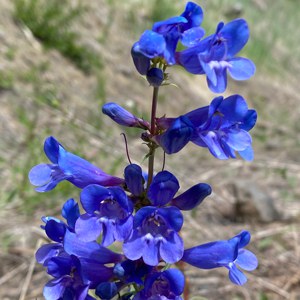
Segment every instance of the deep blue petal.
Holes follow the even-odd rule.
[[[146,30],[142,35],[139,40],[137,44],[136,50],[143,54],[145,56],[149,58],[152,58],[157,57],[162,55],[166,48],[166,43],[164,38],[162,35],[150,30]]]
[[[146,75],[147,80],[148,82],[151,86],[158,87],[163,83],[164,79],[164,75],[163,71],[159,68],[153,68],[149,69]]]
[[[251,236],[250,232],[249,232],[245,230],[241,232],[233,238],[239,238],[240,240],[238,246],[239,250],[240,249],[248,245],[250,241],[251,237]]]
[[[89,185],[83,189],[80,195],[80,200],[83,207],[86,212],[91,214],[99,210],[100,206],[100,202],[106,199],[110,199],[111,195],[110,191],[106,188],[100,185],[94,184],[90,184],[92,185]]]
[[[163,35],[165,35],[169,33],[171,31],[178,31],[176,27],[181,24],[187,23],[188,22],[186,18],[182,16],[175,16],[163,21],[160,21],[153,24],[152,30]]]
[[[167,207],[159,208],[157,214],[163,217],[163,219],[167,222],[169,227],[174,230],[174,231],[179,232],[183,224],[183,216],[181,212],[178,208],[173,206],[171,206]]]
[[[56,257],[51,258],[47,264],[47,273],[56,278],[59,278],[65,275],[69,275],[71,272],[73,266],[71,257],[69,256],[60,256]]]
[[[118,292],[118,288],[115,282],[102,282],[102,283],[98,285],[95,291],[95,294],[102,299],[112,299]]]
[[[44,143],[44,151],[47,156],[52,163],[56,164],[58,163],[59,149],[60,148],[64,149],[63,148],[62,145],[53,137],[51,136],[47,138]]]
[[[196,27],[200,26],[202,22],[203,18],[203,12],[201,7],[195,3],[191,2],[189,2],[186,4],[185,11],[180,15],[183,17],[187,19],[188,23],[186,24],[181,25],[181,29],[184,31],[190,29],[188,28]]]
[[[224,115],[224,119],[226,118],[227,121],[232,122],[237,122],[241,123],[244,122],[244,119],[247,115],[248,111],[248,107],[246,101],[242,96],[238,95],[231,95],[223,100],[219,107],[218,106],[218,111],[222,113]]]
[[[237,258],[238,252],[238,248],[239,238],[236,237],[228,241],[220,241],[212,242],[201,245],[185,250],[183,255],[182,260],[196,267],[204,269],[210,269],[223,266],[227,266]]]
[[[58,164],[61,170],[67,175],[72,176],[68,180],[76,186],[80,188],[83,188],[90,184],[99,184],[105,186],[112,186],[121,184],[123,181],[121,178],[115,177],[107,174],[100,169],[84,159],[69,152],[63,151],[60,149]]]
[[[157,141],[167,154],[171,154],[179,152],[190,140],[194,132],[194,126],[186,116],[181,116],[174,120],[174,121],[170,127],[168,128],[166,132],[159,136],[157,136]]]
[[[152,204],[156,206],[161,206],[166,204],[171,201],[177,192],[179,188],[179,183],[175,176],[171,173],[167,171],[161,171],[154,177],[149,189],[148,194],[148,196]]]
[[[130,164],[125,168],[124,173],[125,181],[128,188],[133,195],[138,196],[144,191],[144,181],[141,167],[135,164]]]
[[[58,222],[52,219],[48,221],[47,222],[45,226],[45,231],[48,237],[52,240],[58,242],[62,242],[63,239],[66,231],[66,225],[62,222]]]
[[[205,183],[200,183],[190,188],[186,191],[171,201],[171,205],[178,207],[181,210],[190,210],[194,208],[202,202],[207,196],[211,194],[212,191],[211,186]]]
[[[140,227],[142,224],[145,218],[146,218],[152,214],[154,214],[157,209],[156,207],[150,206],[145,206],[138,210],[134,216],[134,228]]]
[[[240,128],[247,131],[251,130],[254,126],[257,120],[257,112],[254,110],[248,110],[248,111],[244,119],[243,118],[243,123],[239,126]]]
[[[146,75],[146,74],[150,67],[150,59],[138,51],[138,45],[139,44],[135,43],[132,48],[131,51],[131,55],[135,66],[138,72],[142,75]]]
[[[225,40],[227,47],[227,57],[230,58],[232,57],[237,53],[244,47],[247,42],[249,38],[249,30],[247,22],[243,19],[236,19],[224,25],[224,27],[220,30],[219,35]]]
[[[110,187],[112,188],[108,188],[108,189],[111,194],[112,199],[113,199],[125,210],[127,214],[131,214],[133,210],[133,206],[132,202],[127,196],[123,189],[119,187]]]
[[[166,270],[162,273],[163,277],[167,279],[169,283],[170,289],[170,291],[176,295],[180,295],[183,293],[185,282],[184,276],[180,270],[176,269],[169,269],[167,270]]]
[[[80,215],[80,212],[78,204],[74,199],[70,199],[64,203],[62,210],[62,216],[67,220],[67,224],[68,224],[70,228],[74,229],[76,220],[77,220]]]

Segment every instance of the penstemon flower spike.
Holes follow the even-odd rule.
[[[128,150],[127,138],[123,132],[129,165],[124,168],[124,176],[118,177],[110,175],[83,159],[69,152],[53,137],[48,137],[43,147],[51,163],[34,166],[29,173],[29,179],[38,192],[46,192],[55,188],[60,181],[67,180],[80,189],[80,203],[84,212],[80,211],[79,204],[73,199],[68,199],[62,208],[63,221],[48,215],[42,218],[44,223],[41,227],[52,242],[41,247],[36,254],[36,260],[45,267],[52,278],[45,286],[43,293],[46,300],[75,299],[81,300],[102,299],[144,300],[165,299],[179,300],[189,298],[183,264],[189,264],[200,269],[226,268],[231,282],[238,285],[246,283],[247,277],[240,269],[252,272],[258,265],[256,256],[244,247],[250,242],[251,234],[246,230],[227,240],[214,241],[186,249],[180,231],[184,223],[183,211],[195,209],[213,190],[207,183],[196,183],[185,191],[180,191],[180,184],[175,175],[165,169],[165,156],[179,152],[190,142],[209,150],[214,157],[220,159],[236,158],[237,154],[246,160],[253,160],[252,139],[249,133],[256,123],[257,115],[255,110],[249,109],[245,99],[239,95],[233,95],[226,98],[219,96],[213,99],[210,105],[186,112],[176,118],[156,117],[159,87],[170,84],[166,71],[169,66],[179,65],[192,74],[206,75],[209,89],[216,93],[224,92],[227,86],[227,70],[233,79],[242,80],[250,78],[255,73],[255,67],[251,60],[235,56],[248,42],[249,30],[245,20],[237,19],[225,24],[220,21],[214,34],[204,37],[205,31],[201,27],[203,12],[200,6],[192,2],[188,2],[183,14],[153,24],[152,30],[146,30],[132,47],[131,52],[133,62],[138,72],[144,76],[153,89],[150,117],[148,121],[140,118],[114,102],[106,103],[101,111],[120,126],[137,128],[141,130],[141,141],[148,146],[148,168],[146,172],[138,165],[131,162]],[[162,148],[164,154],[161,172],[155,173],[154,168],[155,156],[157,148]],[[112,251],[107,247],[121,242],[122,251]],[[179,42],[185,49],[177,52]]]

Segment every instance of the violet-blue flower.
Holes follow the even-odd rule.
[[[36,255],[36,260],[41,264],[46,265],[49,259],[56,256],[60,255],[64,250],[63,245],[63,241],[65,234],[67,230],[74,232],[75,223],[78,218],[80,214],[79,210],[78,203],[76,203],[74,199],[70,199],[66,201],[62,208],[62,216],[67,220],[67,224],[59,219],[52,217],[43,217],[42,219],[45,224],[41,226],[45,231],[47,235],[51,240],[57,242],[43,245],[37,250]]]
[[[109,103],[104,104],[102,108],[102,112],[108,116],[114,121],[120,125],[128,127],[133,127],[145,129],[149,128],[149,123],[137,117],[119,105],[113,102],[109,102]]]
[[[132,234],[123,244],[123,251],[126,257],[132,260],[136,260],[142,257],[145,263],[151,266],[156,266],[161,259],[168,263],[174,263],[180,260],[183,254],[183,242],[178,233],[183,225],[183,217],[179,209],[175,207],[169,207],[159,208],[151,206],[147,206],[138,210],[134,217],[134,224]]]
[[[255,110],[248,109],[247,103],[243,97],[239,95],[233,95],[224,99],[223,97],[218,97],[213,100],[209,106],[194,110],[184,115],[187,116],[196,128],[193,136],[191,139],[192,142],[202,147],[207,147],[214,156],[220,159],[236,158],[235,152],[238,152],[241,157],[246,160],[252,160],[254,155],[252,148],[252,140],[251,136],[248,132],[254,127],[257,118],[257,114]]]
[[[32,168],[29,173],[29,181],[35,186],[37,186],[36,191],[41,192],[52,190],[60,181],[67,180],[76,186],[82,188],[93,183],[100,184],[106,186],[113,186],[123,184],[123,179],[107,174],[100,169],[89,162],[65,150],[63,146],[53,137],[48,137],[45,141],[44,146],[44,150],[47,156],[52,163],[53,164],[40,164]]]
[[[224,22],[219,23],[216,30],[216,33],[207,37],[194,46],[177,53],[176,56],[177,63],[181,65],[189,72],[193,74],[206,74],[209,88],[216,93],[221,93],[225,91],[227,84],[227,70],[233,79],[238,80],[245,80],[250,78],[255,72],[255,66],[252,61],[246,58],[236,57],[236,55],[246,44],[249,38],[249,29],[247,23],[244,19],[236,19],[224,25]]]
[[[182,259],[185,262],[202,269],[210,269],[220,267],[226,267],[229,271],[229,277],[232,282],[238,285],[243,285],[247,280],[246,276],[237,268],[237,266],[247,271],[255,270],[258,264],[256,256],[250,251],[243,248],[250,242],[251,234],[247,231],[242,231],[242,232],[229,240],[212,242],[201,245],[185,250]]]
[[[213,99],[210,105],[205,107],[199,108],[177,118],[162,118],[158,120],[158,124],[163,128],[167,128],[162,134],[155,137],[155,139],[159,144],[167,153],[171,154],[181,150],[189,140],[199,146],[208,148],[213,155],[220,159],[236,158],[236,152],[244,159],[249,161],[253,159],[252,140],[251,136],[248,132],[254,127],[257,119],[257,114],[255,110],[249,109],[245,100],[241,95],[233,95],[224,99],[221,95]],[[178,147],[172,147],[172,131],[175,130],[180,133],[180,142]],[[191,130],[187,130],[186,122],[179,121],[183,118],[189,120]]]
[[[192,2],[188,2],[184,11],[180,16],[172,17],[163,21],[157,22],[153,25],[152,30],[147,30],[143,33],[138,42],[133,45],[131,55],[132,53],[133,60],[137,69],[142,75],[146,75],[150,65],[150,60],[158,57],[163,58],[168,65],[172,65],[175,64],[175,52],[179,39],[185,45],[194,45],[204,36],[204,30],[199,27],[202,21],[203,15],[201,7]]]
[[[181,294],[183,293],[184,287],[184,275],[177,269],[170,269],[160,272],[155,272],[147,276],[145,280],[144,288],[134,296],[133,300],[182,300]]]
[[[75,230],[79,238],[85,241],[93,241],[97,239],[101,233],[103,233],[102,242],[102,246],[107,246],[113,243],[115,240],[122,241],[128,237],[131,233],[133,224],[133,218],[132,214],[133,210],[133,204],[124,191],[119,187],[114,187],[108,188],[98,185],[89,185],[82,190],[80,197],[81,202],[83,207],[87,213],[80,216],[75,225]]]
[[[88,295],[89,283],[84,281],[82,277],[81,268],[80,262],[76,256],[70,256],[66,254],[65,255],[52,258],[48,263],[48,274],[52,275],[55,278],[51,280],[44,286],[43,294],[46,300],[74,299],[83,299],[90,300],[95,298]]]

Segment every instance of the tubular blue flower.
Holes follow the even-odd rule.
[[[179,39],[185,45],[194,45],[204,36],[204,30],[199,27],[202,21],[203,15],[201,7],[192,2],[188,2],[184,11],[180,16],[172,17],[163,21],[157,22],[153,25],[152,30],[147,30],[143,33],[138,42],[134,44],[131,52],[135,66],[139,73],[146,76],[149,66],[150,68],[150,60],[158,57],[163,58],[168,65],[172,65],[175,64],[175,52]]]
[[[153,206],[163,206],[171,201],[179,189],[179,183],[176,177],[171,173],[167,171],[161,171],[154,177],[152,182],[149,188],[148,195],[149,198]]]
[[[251,60],[244,58],[235,56],[245,45],[249,38],[249,29],[247,23],[244,19],[236,19],[224,25],[222,22],[218,24],[215,34],[209,36],[202,40],[194,46],[177,53],[176,54],[177,63],[181,65],[189,72],[193,74],[206,74],[207,78],[207,82],[210,90],[216,93],[221,93],[225,91],[227,86],[227,70],[233,79],[238,80],[246,80],[255,74],[255,65]]]
[[[173,199],[170,203],[170,205],[175,206],[181,210],[189,210],[193,209],[200,204],[201,204],[204,199],[211,194],[212,191],[211,186],[205,183],[200,183],[196,185],[195,185],[180,195]]]
[[[232,282],[238,285],[243,285],[247,280],[246,276],[237,268],[237,266],[247,271],[251,271],[257,268],[258,262],[256,256],[250,251],[243,248],[250,242],[251,235],[248,231],[242,231],[241,233],[226,241],[217,241],[201,245],[185,250],[182,259],[185,262],[199,268],[206,269],[211,269],[219,267],[226,267],[229,271],[229,277]]]
[[[140,259],[135,261],[129,260],[125,260],[122,262],[115,265],[114,270],[114,274],[122,281],[127,283],[131,283],[133,282],[139,285],[143,285],[143,280],[142,280],[145,276],[146,275],[152,272],[153,268],[153,267],[146,264]]]
[[[248,109],[247,103],[243,97],[239,95],[233,95],[224,99],[221,95],[213,99],[210,105],[205,107],[199,108],[184,115],[192,125],[194,129],[192,134],[188,133],[186,137],[184,136],[179,140],[183,141],[180,147],[190,141],[199,146],[208,148],[216,158],[221,159],[236,158],[235,151],[244,159],[249,161],[253,160],[252,139],[248,132],[254,127],[257,119],[257,114],[255,110]],[[182,117],[181,115],[179,118],[162,118],[158,120],[158,125],[166,131],[160,136],[166,136],[167,141],[171,135],[165,134],[177,124]],[[154,138],[163,145],[161,147],[168,149],[161,141],[161,137],[159,136]]]
[[[165,132],[160,135],[155,136],[156,141],[163,149],[167,154],[171,154],[179,152],[190,140],[193,134],[195,129],[193,125],[188,118],[184,116],[180,116],[173,121],[170,126]]]
[[[163,83],[164,79],[164,74],[162,70],[158,68],[150,68],[147,73],[146,76],[147,80],[150,85],[154,87],[158,87]]]
[[[144,289],[139,292],[134,296],[133,300],[145,300],[149,299],[173,300],[182,300],[181,294],[183,293],[184,287],[184,275],[177,269],[169,269],[162,272],[156,272],[151,274],[146,277]]]
[[[143,173],[141,167],[136,164],[130,164],[125,168],[124,173],[125,181],[126,185],[129,190],[134,196],[138,196],[142,194],[144,191],[144,185],[145,179],[144,181]]]
[[[49,281],[44,287],[43,294],[46,300],[73,299],[95,299],[88,295],[89,283],[84,281],[81,271],[81,266],[78,258],[74,256],[65,255],[63,256],[55,257],[50,260],[47,265],[48,269],[48,274],[52,275],[54,279]]]
[[[44,146],[44,150],[47,156],[52,163],[53,164],[40,164],[32,168],[29,173],[29,181],[35,186],[37,186],[36,191],[41,192],[52,190],[60,181],[66,180],[78,187],[82,188],[90,184],[100,184],[106,186],[113,186],[123,184],[123,179],[109,175],[87,161],[78,156],[66,151],[62,145],[53,137],[48,137],[45,142]]]
[[[90,185],[82,190],[80,197],[81,202],[83,207],[87,213],[80,216],[75,225],[75,230],[79,238],[85,241],[93,241],[97,239],[101,233],[103,233],[102,242],[102,246],[107,246],[113,243],[115,240],[122,241],[128,237],[131,233],[133,224],[133,218],[132,214],[133,210],[133,204],[127,196],[125,192],[119,187],[106,188],[99,185]]]
[[[138,118],[131,113],[126,110],[122,107],[115,103],[111,102],[103,105],[102,110],[102,112],[108,116],[114,121],[120,125],[128,127],[133,127],[145,129],[149,128],[149,123],[139,118]]]
[[[193,136],[191,139],[192,142],[202,147],[207,147],[214,156],[220,159],[236,158],[235,151],[245,160],[253,160],[252,139],[248,131],[252,129],[256,122],[257,114],[255,110],[249,110],[245,99],[239,95],[232,95],[227,98],[219,97],[215,98],[209,106],[194,110],[184,115],[187,116],[196,128]]]
[[[180,260],[183,254],[183,242],[178,233],[183,225],[183,217],[179,209],[175,207],[158,208],[150,206],[146,206],[137,211],[134,217],[134,224],[132,234],[123,244],[123,251],[127,259],[136,260],[142,257],[145,263],[151,266],[156,266],[161,259],[168,263],[174,263]]]
[[[67,221],[66,225],[64,222],[53,217],[43,217],[42,219],[45,224],[41,226],[45,231],[45,232],[50,239],[56,242],[56,243],[47,244],[43,245],[37,250],[36,255],[36,260],[41,264],[45,266],[50,259],[59,255],[64,252],[63,241],[65,234],[67,230],[74,232],[75,223],[78,218],[80,214],[78,205],[74,199],[70,199],[66,201],[62,208],[62,215]]]

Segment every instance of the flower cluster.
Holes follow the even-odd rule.
[[[142,141],[148,146],[148,171],[143,171],[141,166],[130,162],[125,168],[122,176],[118,177],[108,174],[84,159],[69,152],[53,137],[48,137],[44,144],[44,150],[51,163],[39,164],[31,169],[28,177],[38,192],[46,192],[55,188],[59,182],[66,180],[80,189],[80,205],[73,199],[66,200],[61,213],[65,221],[49,216],[41,218],[45,224],[41,226],[51,243],[42,246],[36,253],[36,258],[53,278],[45,285],[44,296],[47,300],[74,299],[127,299],[140,300],[169,299],[180,300],[185,287],[185,278],[180,266],[180,261],[198,268],[209,269],[224,267],[229,270],[229,279],[238,286],[248,281],[241,269],[251,271],[257,267],[257,260],[254,254],[245,248],[250,240],[250,232],[244,231],[227,240],[219,240],[186,249],[180,231],[184,223],[183,211],[195,209],[212,191],[210,184],[198,183],[181,192],[178,179],[169,171],[154,172],[154,158],[156,149],[160,148],[169,155],[180,152],[189,142],[208,149],[213,156],[219,159],[236,158],[237,154],[246,160],[253,160],[252,140],[249,132],[255,124],[257,115],[255,110],[249,109],[245,99],[239,95],[233,95],[226,98],[219,96],[213,99],[210,104],[173,118],[156,116],[156,110],[159,86],[167,84],[168,76],[165,69],[173,64],[181,65],[192,74],[206,74],[208,86],[213,92],[220,93],[226,89],[228,71],[232,78],[240,80],[247,79],[254,74],[255,67],[251,60],[235,56],[248,41],[249,33],[246,21],[241,19],[234,20],[226,24],[220,22],[214,34],[206,37],[201,25],[203,14],[201,7],[190,1],[181,15],[154,24],[152,30],[146,30],[132,47],[131,54],[137,71],[154,87],[151,116],[149,121],[140,118],[115,103],[106,103],[101,111],[119,125],[140,128]],[[185,49],[177,52],[179,42]]]

